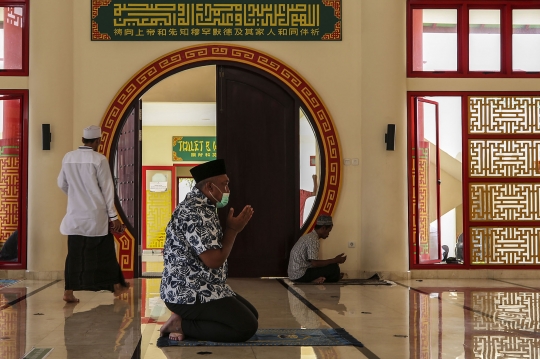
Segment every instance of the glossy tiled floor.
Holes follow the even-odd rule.
[[[313,359],[346,358],[540,358],[540,283],[534,279],[498,280],[481,279],[457,280],[435,279],[400,281],[391,286],[289,285],[273,279],[229,279],[233,289],[252,302],[260,312],[259,328],[319,328],[342,327],[364,344],[364,349],[350,346],[330,347],[170,347],[161,349],[156,347],[160,326],[168,317],[169,313],[159,298],[159,279],[141,279],[132,281],[132,291],[120,300],[114,300],[111,293],[78,292],[79,304],[64,304],[62,300],[63,281],[22,281],[0,290],[0,359],[19,359],[34,348],[53,348],[47,359],[141,358],[148,359],[201,358]]]

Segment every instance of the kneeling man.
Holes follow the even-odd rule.
[[[223,160],[218,159],[193,167],[191,172],[196,183],[192,190],[173,212],[172,217],[166,228],[166,239],[164,249],[164,268],[160,288],[161,298],[172,315],[160,329],[161,337],[168,336],[170,340],[183,340],[185,336],[199,340],[221,342],[237,342],[246,341],[254,335],[258,327],[258,313],[251,303],[233,291],[226,281],[228,273],[227,259],[231,251],[238,233],[242,231],[253,215],[253,209],[248,204],[235,218],[234,210],[230,207],[224,229],[220,224],[217,209],[227,206],[230,193],[229,181]]]
[[[333,227],[332,217],[327,215],[322,215],[317,218],[317,221],[313,231],[301,237],[292,248],[288,268],[288,275],[290,280],[298,282],[310,282],[320,284],[324,282],[337,282],[344,276],[340,271],[339,264],[344,263],[347,257],[342,253],[332,259],[318,260],[319,248],[319,238],[326,239]]]

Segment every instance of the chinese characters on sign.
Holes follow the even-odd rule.
[[[162,0],[158,2],[147,0],[92,0],[92,40],[131,41],[212,41],[218,40],[237,41],[316,41],[341,40],[341,0],[265,0],[261,1],[251,0],[226,1],[222,0],[202,1]]]
[[[216,159],[216,137],[212,137],[208,136],[204,137],[180,136],[172,136],[172,153],[173,161],[204,161],[204,162]]]

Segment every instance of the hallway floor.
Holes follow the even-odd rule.
[[[470,279],[466,280],[434,279],[399,281],[390,286],[354,285],[293,285],[287,280],[265,279],[228,279],[234,290],[250,301],[259,311],[259,328],[321,328],[342,327],[366,346],[362,348],[351,346],[321,347],[247,346],[227,347],[177,347],[157,348],[156,343],[161,325],[170,315],[159,297],[159,279],[133,279],[131,291],[120,299],[114,299],[111,293],[75,292],[81,303],[65,304],[62,299],[64,281],[23,280],[0,289],[0,359],[18,359],[31,352],[28,358],[41,358],[50,349],[47,359],[113,359],[120,358],[167,359],[211,358],[252,359],[408,358],[540,358],[540,283],[533,279],[498,280],[490,279]]]

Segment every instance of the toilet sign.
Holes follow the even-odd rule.
[[[217,149],[216,144],[216,136],[172,136],[172,156],[173,161],[208,161],[217,159],[216,152]]]

